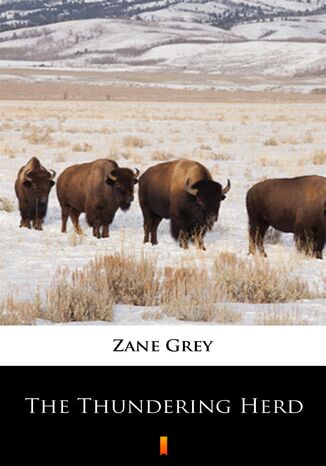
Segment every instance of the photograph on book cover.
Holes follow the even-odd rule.
[[[2,0],[0,6],[0,325],[100,324],[105,325],[184,325],[193,323],[214,326],[243,325],[322,325],[326,323],[326,276],[322,256],[326,233],[326,4],[325,0],[203,1],[111,1],[21,2]]]

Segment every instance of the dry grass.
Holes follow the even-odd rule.
[[[6,197],[0,197],[0,211],[11,212],[15,210],[14,204],[11,199],[10,199]]]
[[[232,137],[226,135],[221,133],[218,138],[220,144],[229,144],[233,142],[233,141]]]
[[[9,157],[10,158],[15,158],[15,150],[11,145],[5,144],[0,146],[0,153]]]
[[[5,120],[7,121],[2,121],[2,123],[0,125],[0,131],[7,131],[13,129],[14,126],[12,120]]]
[[[106,279],[113,291],[117,302],[124,304],[143,306],[150,306],[158,304],[158,297],[160,285],[159,282],[159,272],[154,259],[140,258],[138,261],[135,257],[122,254],[115,254],[117,255],[107,256],[97,259],[90,264],[89,268],[91,275],[101,274],[105,274]]]
[[[278,142],[275,137],[271,137],[263,141],[263,145],[268,146],[277,146],[278,144]]]
[[[13,295],[9,295],[6,300],[0,303],[0,325],[32,325],[36,323],[37,313],[37,309],[33,302],[25,301],[18,301]]]
[[[80,245],[84,243],[84,240],[85,238],[83,233],[81,233],[77,234],[74,230],[69,234],[68,238],[68,242],[71,247],[75,247]]]
[[[162,161],[166,161],[170,160],[174,158],[174,155],[171,153],[167,151],[161,150],[157,150],[153,152],[151,159],[153,160]]]
[[[276,307],[276,308],[263,311],[257,313],[254,321],[255,325],[286,325],[290,326],[295,325],[312,325],[311,320],[308,320],[303,317],[301,312],[297,309],[284,310]],[[315,324],[318,324],[319,318],[318,314],[315,314],[313,320]]]
[[[280,161],[276,159],[272,159],[266,156],[262,156],[258,161],[259,165],[263,167],[268,167],[268,166],[272,167],[276,167],[282,165],[282,161]]]
[[[215,313],[215,291],[213,286],[209,286],[211,282],[208,279],[207,271],[184,268],[176,269],[170,268],[166,268],[163,286],[162,307],[169,315],[175,316],[178,320],[201,321],[212,321]],[[202,293],[204,287],[206,293]]]
[[[165,316],[165,314],[162,309],[158,309],[154,308],[155,309],[148,309],[142,312],[142,316],[141,314],[142,319],[149,320],[160,320],[164,318]]]
[[[67,158],[65,154],[61,153],[57,154],[54,160],[55,160],[55,162],[59,163],[66,162]]]
[[[313,164],[318,165],[325,165],[326,163],[326,151],[324,150],[319,150],[315,151],[312,157],[312,160]]]
[[[289,136],[287,137],[283,139],[282,138],[282,143],[286,144],[295,145],[299,144],[300,142],[300,141],[292,136]],[[274,145],[276,144],[271,144]]]
[[[48,144],[52,143],[52,136],[53,131],[50,127],[46,126],[46,127],[41,126],[29,125],[29,126],[28,130],[24,133],[22,137],[24,139],[31,144],[35,145],[40,144]]]
[[[96,259],[81,269],[71,274],[68,270],[61,271],[47,293],[46,305],[43,311],[43,317],[56,322],[85,321],[94,320],[111,321],[113,316],[113,310],[115,303],[139,306],[151,306],[159,303],[159,272],[153,260],[143,258],[139,260],[121,254],[117,254]]]
[[[217,305],[222,298],[220,291],[209,277],[206,271],[188,268],[183,268],[175,269],[166,267],[161,298],[162,302],[162,307],[169,315],[173,315],[179,320],[183,320],[199,322],[216,322],[226,324],[239,323],[243,318],[240,313],[229,310],[224,306]]]
[[[200,149],[202,150],[211,151],[212,149],[212,148],[209,144],[205,143],[201,143],[203,144],[200,144]]]
[[[68,269],[60,270],[46,294],[46,299],[42,305],[38,294],[33,302],[17,302],[11,297],[0,306],[1,322],[32,323],[39,317],[56,322],[88,321],[92,320],[111,321],[113,317],[113,310],[116,303],[137,306],[159,306],[160,308],[145,310],[144,319],[161,319],[165,313],[179,320],[199,322],[215,322],[221,324],[234,324],[243,321],[243,314],[233,309],[225,303],[273,303],[294,302],[298,300],[316,298],[317,294],[309,290],[307,283],[291,275],[289,267],[272,268],[266,260],[251,260],[239,259],[234,253],[221,253],[214,261],[213,273],[201,268],[185,267],[168,267],[161,271],[155,259],[131,256],[122,253],[95,259],[81,269],[71,273]],[[277,321],[275,316],[261,314],[261,318],[268,322]],[[288,323],[283,315],[281,322]]]
[[[122,141],[124,146],[128,148],[143,148],[146,144],[145,140],[143,138],[136,136],[127,136]]]
[[[92,149],[92,145],[88,143],[84,142],[82,143],[78,143],[73,145],[72,147],[72,151],[75,152],[90,152]]]
[[[305,136],[304,134],[303,142],[307,144],[310,144],[314,142],[314,139],[312,133],[310,131],[306,131]]]
[[[233,159],[232,155],[224,152],[211,152],[206,155],[207,160],[208,159],[214,160],[225,161],[231,160]]]
[[[93,321],[91,320],[112,321],[113,309],[115,303],[114,295],[105,280],[100,274],[94,279],[88,274],[87,270],[83,269],[72,274],[65,270],[58,274],[54,280],[51,287],[47,290],[45,307],[42,311],[41,316],[46,319],[56,322]]]
[[[239,259],[234,253],[222,253],[214,260],[214,271],[216,283],[216,287],[220,287],[220,292],[225,294],[230,302],[252,303],[276,303],[293,302],[304,299],[311,299],[316,298],[316,293],[310,290],[308,284],[303,280],[298,277],[291,275],[291,269],[285,264],[280,264],[279,268],[274,267],[266,260],[262,258],[254,258],[250,260]]]
[[[129,150],[123,150],[120,154],[120,156],[127,160],[128,160],[135,164],[140,165],[143,163],[144,159],[144,158],[141,153],[131,149],[127,149]]]

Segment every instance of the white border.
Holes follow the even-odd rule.
[[[0,327],[0,365],[101,365],[105,366],[116,365],[122,366],[127,365],[226,365],[230,366],[237,365],[326,365],[326,347],[325,328],[321,326],[278,327],[262,326],[230,326],[226,327],[212,326],[113,326],[78,326]],[[213,340],[212,352],[193,352],[177,353],[168,352],[165,347],[166,341],[171,338],[182,340]],[[133,340],[159,340],[161,352],[113,352],[113,339]]]

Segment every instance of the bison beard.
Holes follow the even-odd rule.
[[[207,231],[211,231],[218,218],[220,203],[218,200],[222,195],[218,188],[211,180],[205,180],[195,184],[191,188],[197,194],[190,194],[183,204],[182,210],[175,209],[171,216],[171,234],[175,240],[179,241],[180,246],[184,248],[188,248],[188,243],[190,240],[199,248],[205,250],[203,242],[203,238]],[[204,205],[200,205],[196,196],[204,190]]]

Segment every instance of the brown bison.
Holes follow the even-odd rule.
[[[144,220],[144,242],[151,240],[152,245],[157,244],[157,229],[162,218],[171,219],[171,234],[179,243],[181,247],[188,248],[189,240],[193,241],[198,248],[205,250],[203,238],[207,230],[211,229],[217,220],[221,201],[225,199],[225,195],[230,189],[230,180],[225,188],[212,180],[212,176],[206,168],[197,162],[183,159],[175,161],[162,163],[149,168],[139,179],[139,200]]]
[[[53,170],[48,170],[42,166],[40,162],[37,158],[33,157],[27,164],[20,168],[18,172],[15,184],[15,191],[18,199],[21,218],[20,227],[24,227],[31,228],[31,224],[37,230],[42,230],[43,221],[46,215],[48,203],[48,198],[51,188],[55,184],[54,179],[57,173]]]
[[[266,257],[263,244],[264,236],[269,226],[281,231],[294,234],[297,249],[308,254],[312,254],[317,258],[321,259],[326,236],[326,178],[319,176],[303,176],[298,178],[270,179],[257,183],[247,192],[246,203],[249,221],[249,253],[254,254],[257,250]]]
[[[109,236],[109,226],[112,222],[116,212],[119,207],[124,211],[128,210],[134,198],[134,185],[138,182],[137,178],[139,171],[134,172],[127,168],[120,168],[117,163],[111,160],[103,159],[99,159],[93,162],[70,166],[58,177],[57,184],[57,193],[62,211],[62,232],[66,233],[67,221],[70,215],[76,232],[81,234],[81,229],[79,223],[79,217],[82,212],[86,212],[86,218],[88,223],[93,229],[93,235],[98,238],[105,238]]]

